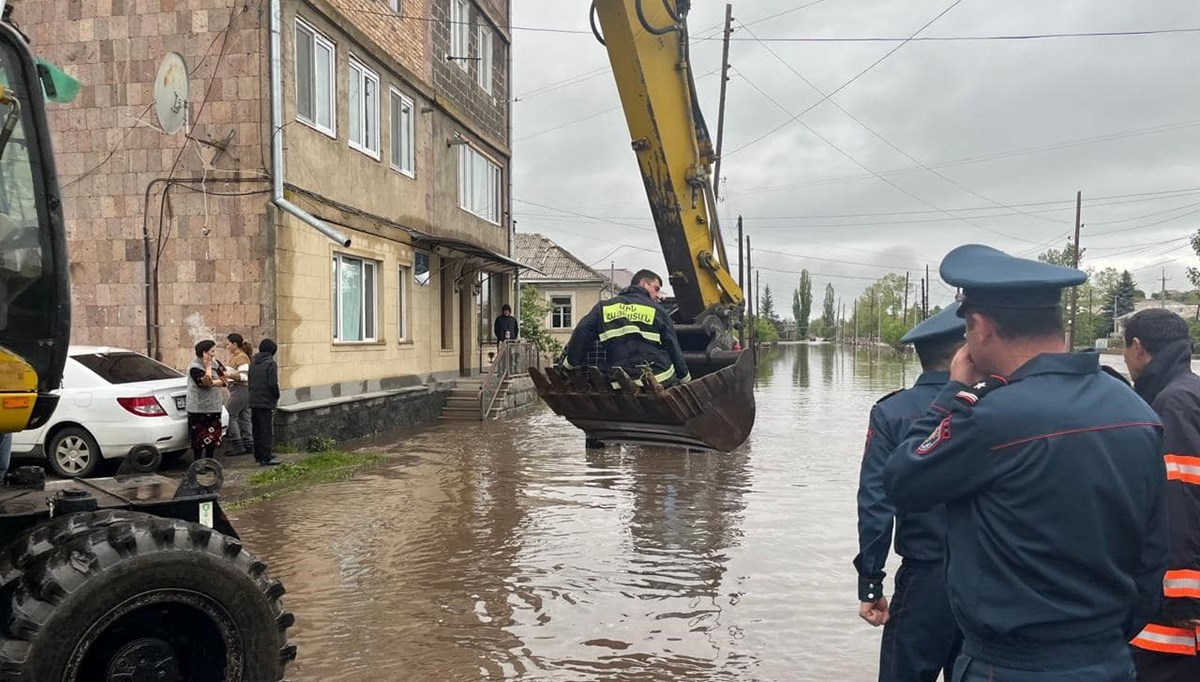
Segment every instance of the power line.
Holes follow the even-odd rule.
[[[876,138],[921,168],[962,191],[1002,208],[1047,222],[1051,221],[998,201],[966,186],[927,165],[922,161],[881,134],[831,97],[827,97],[821,89],[797,70],[794,66],[782,58],[768,45],[764,44],[746,25],[741,26],[773,57],[819,95],[827,98],[830,104]],[[871,171],[876,177],[880,177],[877,173]]]
[[[891,180],[877,173],[807,124],[800,120],[802,127],[857,165],[875,176],[879,180],[915,200],[934,209],[944,213],[952,219],[964,222],[983,231],[1012,240],[1029,242],[1030,240],[1006,234],[981,225],[961,216],[956,216],[941,209],[933,203],[902,187]],[[739,69],[738,73],[746,83],[783,111],[789,113],[785,107],[747,78]]]
[[[1026,148],[930,164],[929,168],[947,168],[962,165],[966,165],[1050,151],[1057,151],[1071,147],[1110,141],[1150,134],[1175,131],[1200,125],[1200,119],[1169,124],[1164,124],[1147,128],[1135,129]],[[743,190],[739,194],[752,194],[793,189],[867,179],[873,177],[869,175],[857,175],[825,179]],[[924,169],[917,167],[910,167],[881,172],[881,174],[891,176],[919,172]]]
[[[787,43],[861,43],[884,42],[978,42],[1001,41],[1021,41],[1074,38],[1150,36],[1169,34],[1186,34],[1200,32],[1200,28],[1178,28],[1174,29],[1163,29],[1120,31],[1070,32],[1031,34],[988,35],[968,36],[920,36],[911,38],[897,37],[828,37],[824,36],[765,38],[761,41]],[[745,39],[733,38],[732,40],[749,41]]]
[[[787,121],[733,150],[725,155],[727,158],[748,148],[769,137],[798,119],[830,98],[848,87],[905,46],[911,39],[915,37],[959,5],[964,0],[954,0],[951,4],[924,24],[911,35],[909,39],[898,44],[868,66],[837,88]]]

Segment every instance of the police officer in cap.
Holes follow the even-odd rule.
[[[1122,383],[1101,371],[1096,353],[1065,353],[1059,298],[1061,289],[1087,280],[1082,271],[1008,256],[987,246],[965,245],[947,254],[940,267],[941,277],[961,289],[959,314],[967,321],[966,343],[951,363],[950,380],[888,460],[884,474],[886,494],[902,513],[947,505],[947,579],[952,609],[965,637],[955,671],[953,682],[1132,682],[1136,676],[1126,642],[1157,610],[1167,555],[1161,423],[1155,413]]]
[[[961,634],[950,608],[945,580],[944,549],[946,530],[945,507],[940,505],[925,512],[898,513],[884,492],[883,472],[889,456],[903,440],[914,420],[925,413],[949,378],[950,362],[963,343],[964,321],[957,314],[959,303],[954,303],[909,331],[900,341],[914,344],[923,371],[911,388],[895,391],[877,402],[871,411],[858,492],[858,521],[859,553],[853,561],[859,577],[859,616],[872,625],[884,627],[881,646],[879,682],[935,682],[941,673],[948,681],[961,645]],[[895,526],[895,551],[904,558],[896,576],[891,605],[883,594],[884,569]]]
[[[658,301],[662,284],[661,277],[649,270],[639,270],[633,277],[632,284],[615,297],[599,303],[580,320],[566,347],[563,366],[568,369],[583,367],[588,353],[598,340],[604,350],[608,366],[622,368],[637,380],[647,367],[659,384],[666,386],[691,380],[690,375],[669,315]]]

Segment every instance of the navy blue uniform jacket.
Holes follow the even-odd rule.
[[[600,302],[580,320],[565,349],[565,367],[570,368],[585,366],[588,352],[597,340],[604,346],[608,367],[621,367],[636,376],[635,369],[649,365],[658,376],[660,382],[672,379],[690,380],[690,375],[669,314],[643,287],[634,285],[626,288],[618,296]],[[648,314],[644,317],[636,315],[632,319],[626,316],[626,312],[637,312],[642,310]]]
[[[904,439],[913,422],[923,416],[949,378],[948,372],[924,372],[911,388],[893,393],[879,401],[871,410],[858,490],[858,523],[859,553],[853,561],[859,577],[859,601],[874,601],[882,596],[882,580],[895,526],[895,547],[898,554],[908,560],[927,561],[943,561],[946,530],[945,509],[943,505],[924,512],[898,513],[884,492],[884,468],[891,454]]]
[[[1005,379],[992,380],[1001,386],[975,399],[983,390],[950,381],[891,457],[884,471],[887,496],[901,511],[918,511],[946,502],[948,524],[947,577],[952,609],[964,633],[963,652],[987,663],[1029,670],[1054,670],[1094,662],[1094,657],[1120,648],[1157,610],[1167,557],[1165,486],[1161,424],[1153,411],[1131,389],[1101,371],[1096,353],[1040,354]]]

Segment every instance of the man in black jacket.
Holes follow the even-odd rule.
[[[1161,308],[1141,311],[1131,318],[1125,330],[1125,358],[1136,392],[1151,405],[1163,421],[1169,517],[1169,561],[1163,583],[1163,602],[1158,617],[1132,640],[1139,682],[1194,682],[1200,679],[1199,633],[1200,623],[1200,378],[1191,369],[1192,346],[1186,321],[1176,314]]]
[[[278,376],[278,365],[275,355],[279,346],[272,339],[264,338],[259,345],[259,351],[252,360],[249,370],[249,406],[251,410],[255,458],[260,466],[270,466],[282,463],[272,455],[273,440],[273,415],[280,396]]]
[[[497,317],[494,323],[494,332],[497,342],[500,343],[506,340],[513,340],[517,338],[519,333],[517,319],[513,316],[511,306],[507,303],[502,306],[501,315]]]
[[[670,316],[658,301],[663,279],[650,270],[641,270],[634,275],[631,286],[625,289],[617,296],[599,303],[581,319],[567,344],[563,366],[568,369],[584,366],[588,354],[598,340],[604,350],[608,367],[621,367],[636,381],[640,381],[643,370],[648,368],[660,385],[667,386],[691,380]]]

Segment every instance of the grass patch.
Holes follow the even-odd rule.
[[[383,459],[383,455],[372,453],[354,453],[332,450],[316,454],[300,461],[269,468],[251,475],[247,480],[242,498],[230,505],[231,509],[242,508],[278,495],[315,485],[337,481],[350,477],[358,470]]]

